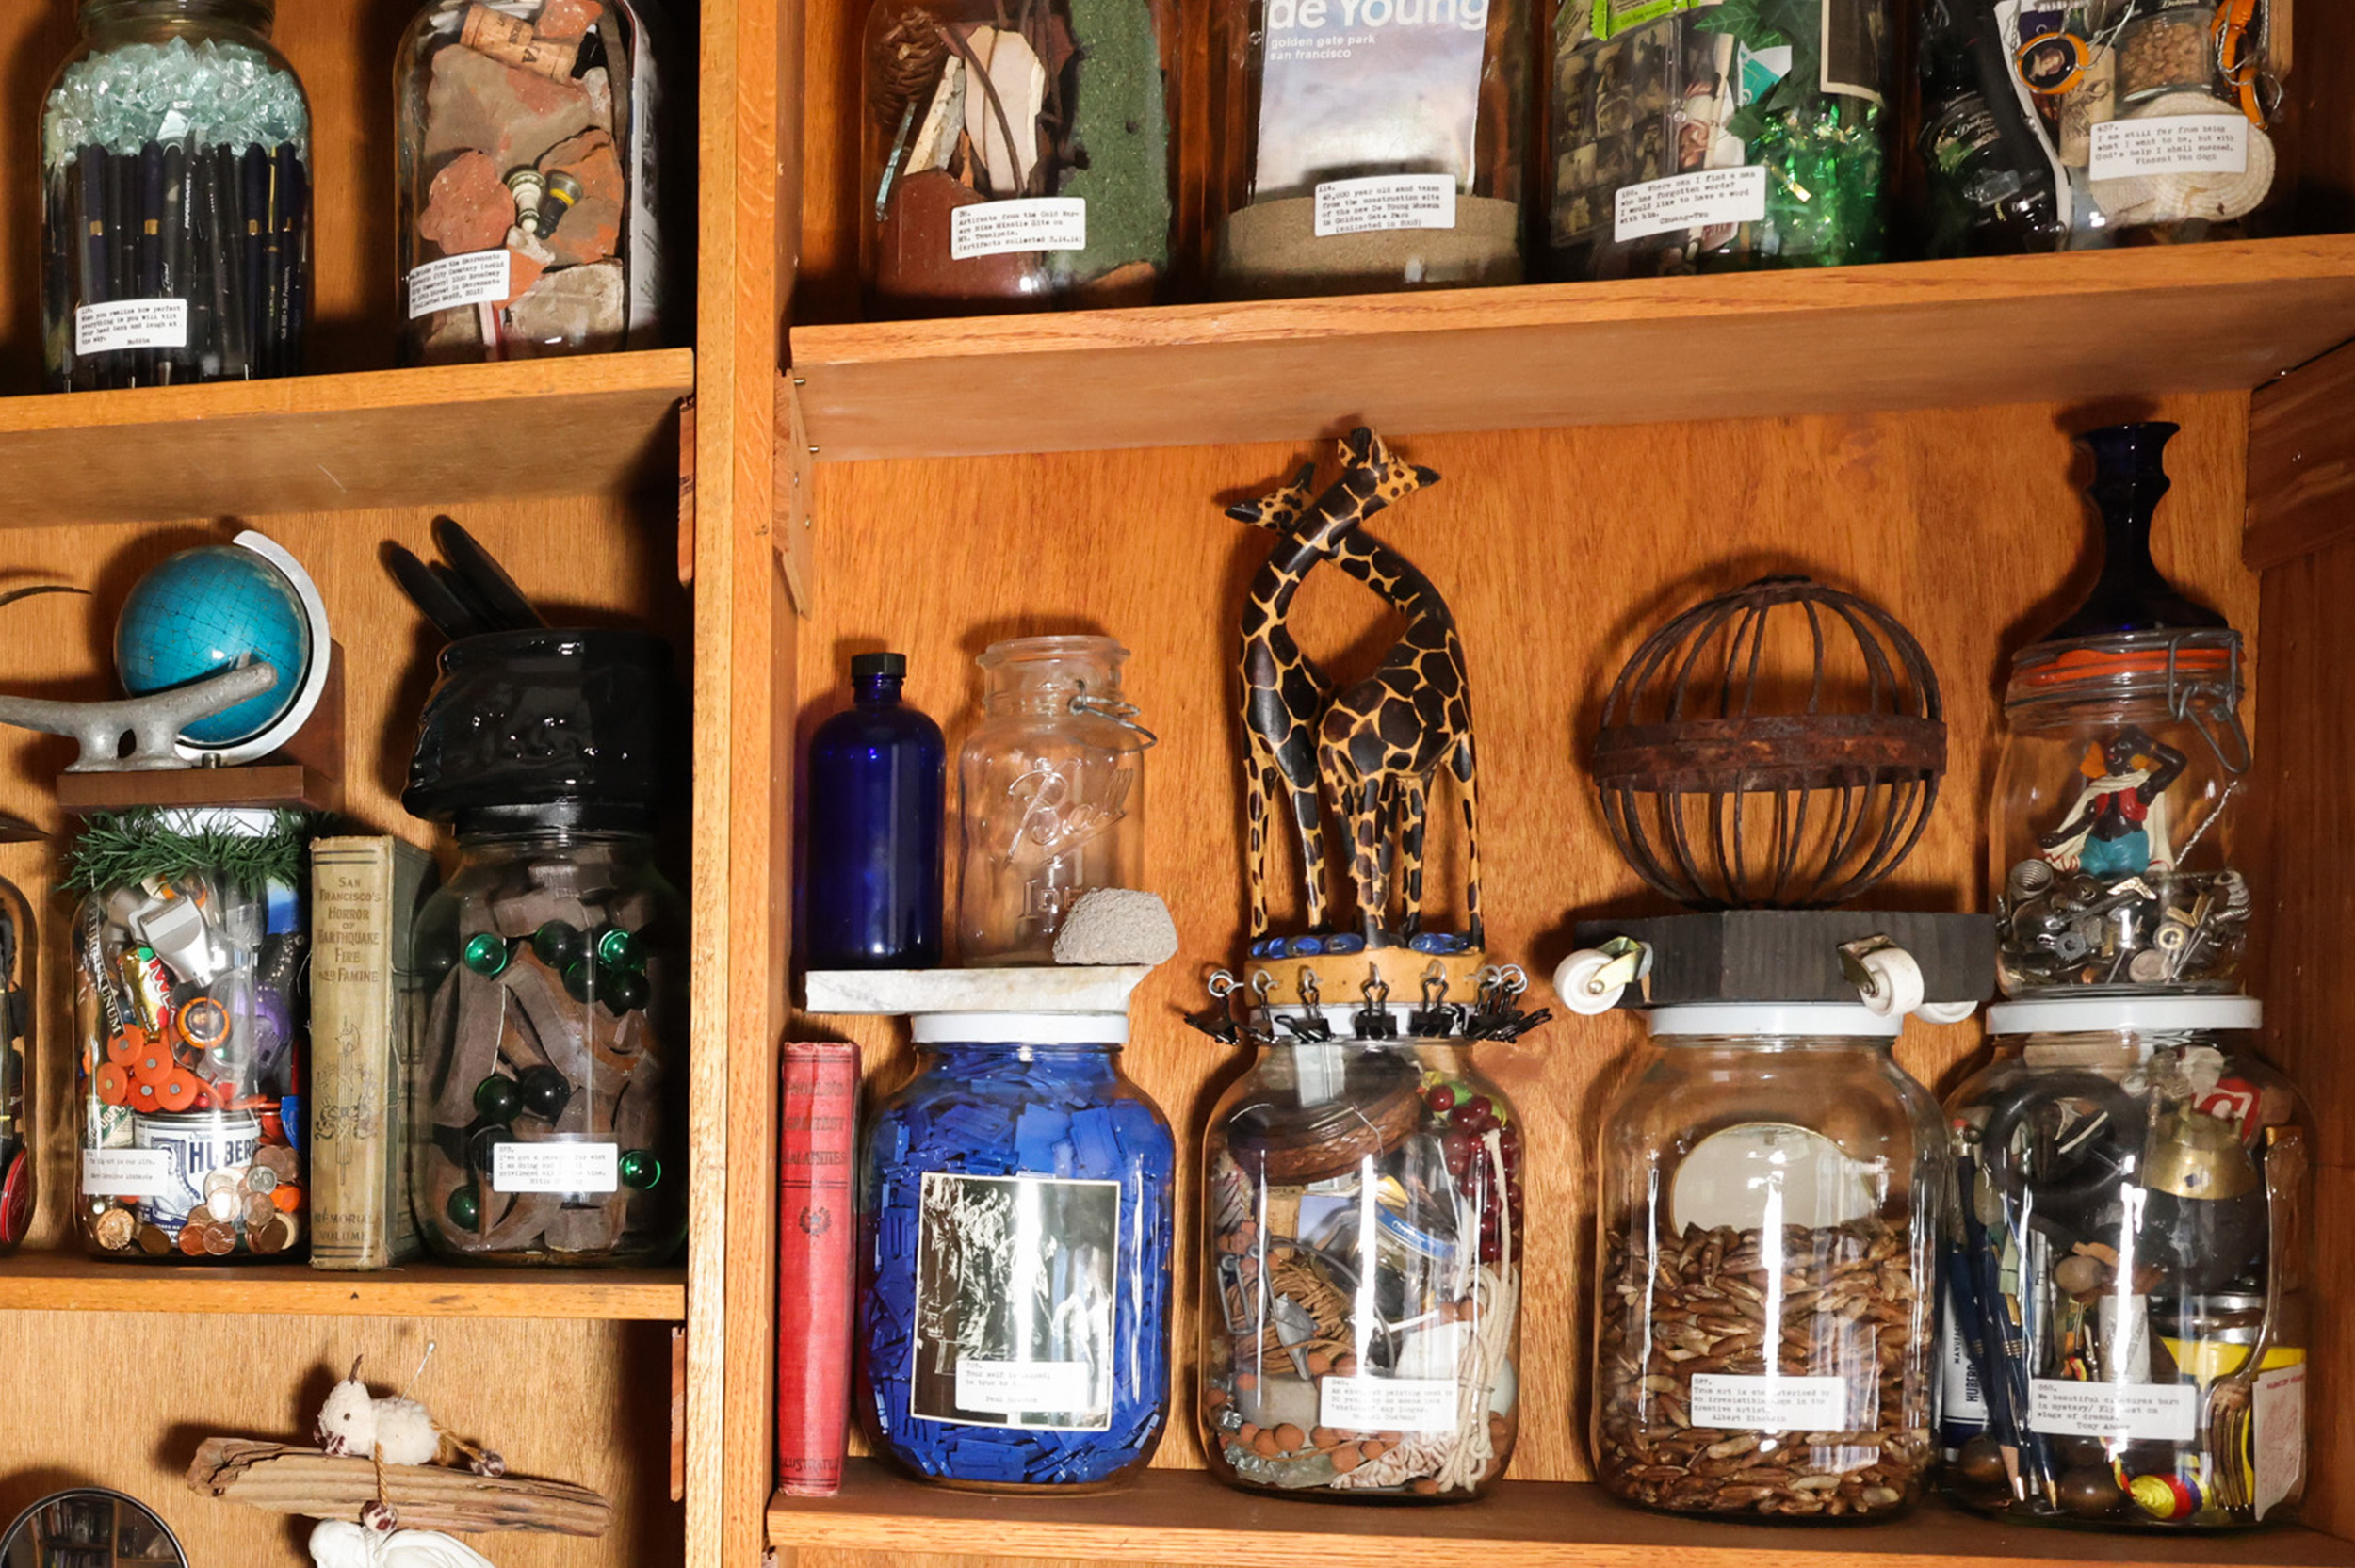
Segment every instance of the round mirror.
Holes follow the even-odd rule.
[[[158,1516],[131,1496],[106,1489],[89,1488],[58,1492],[30,1506],[0,1538],[0,1568],[187,1568],[187,1560],[174,1535]]]

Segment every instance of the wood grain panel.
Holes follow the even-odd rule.
[[[1637,640],[1677,607],[1770,571],[1799,569],[1876,596],[1917,632],[1942,676],[1953,737],[1947,792],[1916,855],[1884,896],[1899,907],[1972,908],[1981,903],[2001,669],[2006,653],[2058,618],[2090,582],[2093,531],[2066,432],[2135,411],[2183,421],[2157,544],[2168,570],[2246,628],[2254,625],[2254,583],[2238,563],[2246,400],[2219,395],[2096,412],[2023,407],[1981,412],[1437,437],[1403,444],[1445,479],[1382,519],[1379,533],[1418,560],[1449,596],[1465,630],[1481,733],[1486,896],[1493,951],[1544,978],[1568,948],[1572,916],[1650,907],[1610,847],[1581,759],[1605,686]],[[1210,968],[1235,961],[1243,908],[1231,655],[1241,588],[1265,546],[1217,505],[1267,485],[1308,449],[1261,446],[820,467],[818,472],[817,610],[801,636],[800,735],[841,705],[849,655],[887,646],[909,654],[908,696],[960,738],[976,713],[975,654],[999,638],[1044,631],[1109,631],[1133,649],[1129,689],[1164,742],[1148,759],[1146,882],[1172,899],[1182,954],[1140,991],[1128,1068],[1166,1109],[1191,1149],[1217,1091],[1242,1064],[1181,1024]],[[1525,1041],[1481,1054],[1527,1116],[1534,1143],[1519,1479],[1581,1480],[1591,1209],[1588,1167],[1601,1098],[1638,1038],[1628,1019],[1562,1020]],[[1389,635],[1355,583],[1320,576],[1302,594],[1302,641],[1342,676],[1376,657]],[[1941,1087],[1975,1044],[1973,1031],[1914,1026],[1899,1051],[1916,1075]],[[1193,1360],[1192,1260],[1180,1247],[1179,1418],[1156,1463],[1197,1464],[1185,1368]],[[908,1070],[899,1025],[826,1019],[867,1045],[877,1079],[894,1081]],[[1452,885],[1449,848],[1432,884]]]
[[[2259,390],[2251,397],[2249,465],[2249,495],[2244,559],[2258,572],[2325,546],[2355,529],[2355,442],[2350,442],[2346,413],[2355,394],[2355,344],[2339,349]]]

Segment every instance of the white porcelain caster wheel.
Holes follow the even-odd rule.
[[[1903,948],[1887,946],[1853,956],[1852,978],[1856,978],[1860,1000],[1867,1010],[1878,1017],[1903,1017],[1922,1009],[1925,984],[1918,962]]]
[[[1640,973],[1642,950],[1638,946],[1633,952],[1614,952],[1601,949],[1581,949],[1573,952],[1554,970],[1553,985],[1562,1001],[1575,1013],[1591,1016],[1608,1012],[1618,1005],[1629,984]]]

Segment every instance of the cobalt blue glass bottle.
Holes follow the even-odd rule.
[[[941,961],[945,742],[935,722],[900,701],[907,662],[901,654],[857,655],[851,662],[855,705],[821,723],[811,742],[808,775],[808,845],[804,919],[806,964],[813,969],[925,967]]]
[[[1106,1487],[1147,1463],[1168,1423],[1174,1136],[1159,1108],[1120,1072],[1118,1051],[1129,1036],[1123,1014],[922,1014],[911,1020],[920,1057],[918,1075],[876,1108],[864,1144],[859,1405],[875,1448],[920,1477],[952,1486],[992,1492]]]

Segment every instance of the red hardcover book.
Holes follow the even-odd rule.
[[[839,1490],[845,1453],[852,1364],[852,1299],[856,1211],[854,1143],[859,1071],[857,1046],[845,1043],[788,1043],[784,1048],[780,1178],[777,1433],[781,1489],[789,1495],[830,1496]]]

